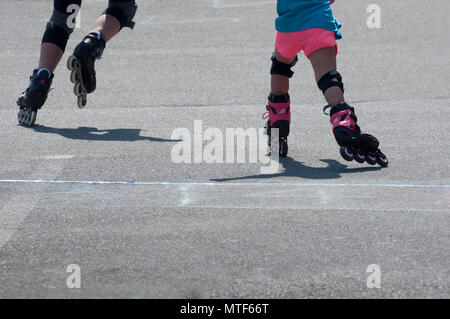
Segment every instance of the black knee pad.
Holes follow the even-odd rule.
[[[298,57],[296,56],[293,62],[289,64],[283,63],[277,60],[275,54],[273,54],[271,58],[272,62],[272,64],[270,72],[271,75],[281,75],[286,76],[290,79],[292,77],[294,73],[291,69],[298,61]]]
[[[42,39],[42,43],[52,43],[58,45],[64,52],[70,35],[72,33],[75,26],[76,11],[68,12],[64,12],[57,9],[54,9],[51,17],[49,22],[47,23],[46,30]],[[70,20],[73,19],[73,21]]]
[[[326,91],[330,88],[335,86],[341,88],[342,92],[344,92],[344,87],[340,73],[335,70],[333,70],[322,76],[322,77],[318,82],[318,86],[321,91],[322,91],[324,95]]]
[[[121,28],[127,27],[133,29],[135,25],[133,19],[136,13],[138,6],[134,0],[109,0],[109,4],[107,9],[103,13],[113,16],[120,22]]]

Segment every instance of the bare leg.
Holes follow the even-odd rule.
[[[103,15],[98,18],[94,27],[94,28],[102,33],[105,38],[106,42],[107,42],[117,34],[120,30],[120,22],[114,17],[110,15]]]
[[[272,139],[272,129],[274,128],[278,130],[279,146],[279,155],[283,157],[287,156],[288,149],[287,138],[289,134],[290,124],[290,99],[288,94],[289,88],[289,77],[284,75],[276,74],[271,75],[271,92],[269,96],[267,108],[268,120],[266,127],[269,138],[269,146],[272,147],[271,141]],[[287,58],[282,56],[276,49],[275,52],[275,57],[278,62],[288,66],[292,64],[296,57]],[[286,66],[281,67],[286,69]]]
[[[323,48],[311,53],[308,57],[311,63],[315,73],[315,79],[317,83],[320,80],[322,76],[331,71],[336,70],[336,54],[335,47],[326,47],[328,48]],[[328,104],[338,104],[345,101],[343,91],[338,87],[332,87],[325,91],[324,95],[326,100]]]
[[[47,68],[53,73],[63,56],[64,52],[60,47],[55,44],[46,42],[48,43],[42,43],[41,48],[38,68]],[[117,34],[120,30],[120,22],[114,17],[110,15],[101,15],[97,20],[94,28],[102,33],[106,41],[108,41]]]
[[[63,56],[64,52],[60,47],[55,44],[51,43],[42,43],[41,48],[38,68],[47,68],[53,73],[61,60]],[[114,17],[110,15],[101,15],[97,20],[94,28],[100,31],[104,36],[107,42],[120,31],[120,24],[118,20]]]
[[[50,43],[42,43],[41,47],[39,63],[38,68],[47,68],[53,73],[62,58],[62,57],[64,53],[62,49],[58,46],[56,44]]]

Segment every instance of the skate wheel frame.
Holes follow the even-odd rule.
[[[354,155],[347,147],[343,146],[340,149],[340,153],[343,158],[347,161],[352,161],[354,159]]]
[[[77,84],[75,83],[79,82],[79,76],[77,70],[76,71],[75,69],[71,71],[70,80],[73,84]]]
[[[365,158],[366,162],[370,165],[375,165],[377,162],[377,156],[372,154],[367,154]]]
[[[370,165],[378,164],[382,167],[388,167],[388,159],[381,151],[364,153],[359,150],[353,150],[350,148],[345,146],[341,146],[340,151],[341,155],[346,161],[350,161],[354,160],[360,163],[366,162]]]
[[[279,144],[279,153],[280,157],[286,157],[288,153],[288,148],[287,139],[285,138],[281,138]]]
[[[34,125],[37,118],[37,111],[35,110],[21,108],[19,111],[18,116],[18,120],[19,124],[22,124],[28,127],[30,127]]]
[[[74,89],[73,91],[77,99],[77,106],[81,109],[85,107],[87,103],[87,92],[83,86],[81,72],[81,65],[79,61],[76,56],[73,55],[68,58],[67,62],[67,66],[70,71],[71,69],[70,80],[74,85]]]
[[[72,70],[77,69],[81,69],[80,63],[79,62],[77,58],[73,55],[69,57],[67,63],[67,68],[72,71]]]
[[[376,161],[379,165],[383,167],[387,167],[389,163],[389,162],[386,156],[380,152],[381,153],[378,157],[377,155]]]
[[[84,108],[86,106],[87,102],[87,96],[85,95],[81,95],[83,96],[78,96],[77,100],[77,104],[80,109]]]
[[[279,150],[279,156],[282,157],[286,157],[288,153],[288,145],[287,140],[286,138],[283,138],[279,139],[279,146],[278,144]],[[269,137],[267,153],[266,154],[267,156],[271,156],[272,152],[272,148],[273,146]]]
[[[359,163],[364,163],[366,160],[366,158],[364,154],[359,151],[357,151],[354,155],[354,160],[358,162]]]

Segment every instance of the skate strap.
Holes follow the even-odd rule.
[[[50,78],[52,74],[52,73],[49,69],[45,68],[41,68],[37,71],[38,72],[36,73],[38,77],[42,72],[47,72],[48,75],[46,77],[47,79],[51,79]]]
[[[329,104],[323,107],[323,113],[326,115],[330,115],[330,113],[329,113],[325,112],[328,110],[327,109],[331,108],[330,109],[336,105],[333,104]]]
[[[269,109],[268,107],[269,114],[275,114],[273,115],[280,114],[289,114],[290,110],[290,102],[279,103],[275,103],[270,101],[268,103]]]

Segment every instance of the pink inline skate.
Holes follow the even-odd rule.
[[[268,104],[266,107],[266,111],[263,116],[263,120],[269,118],[265,127],[266,133],[269,137],[269,154],[271,151],[271,138],[272,128],[277,128],[279,133],[279,155],[282,157],[286,157],[288,152],[288,147],[287,138],[289,134],[290,126],[290,99],[289,94],[277,95],[270,93],[268,100]]]
[[[350,161],[354,160],[360,163],[366,162],[371,165],[378,164],[383,167],[388,167],[388,158],[379,150],[379,142],[376,137],[368,134],[362,134],[360,128],[357,124],[357,119],[354,108],[343,102],[336,105],[328,105],[323,108],[324,114],[330,115],[330,121],[333,126],[333,132],[337,142],[340,146],[340,151],[341,155],[345,160]],[[325,112],[330,107],[330,113],[328,114]]]

